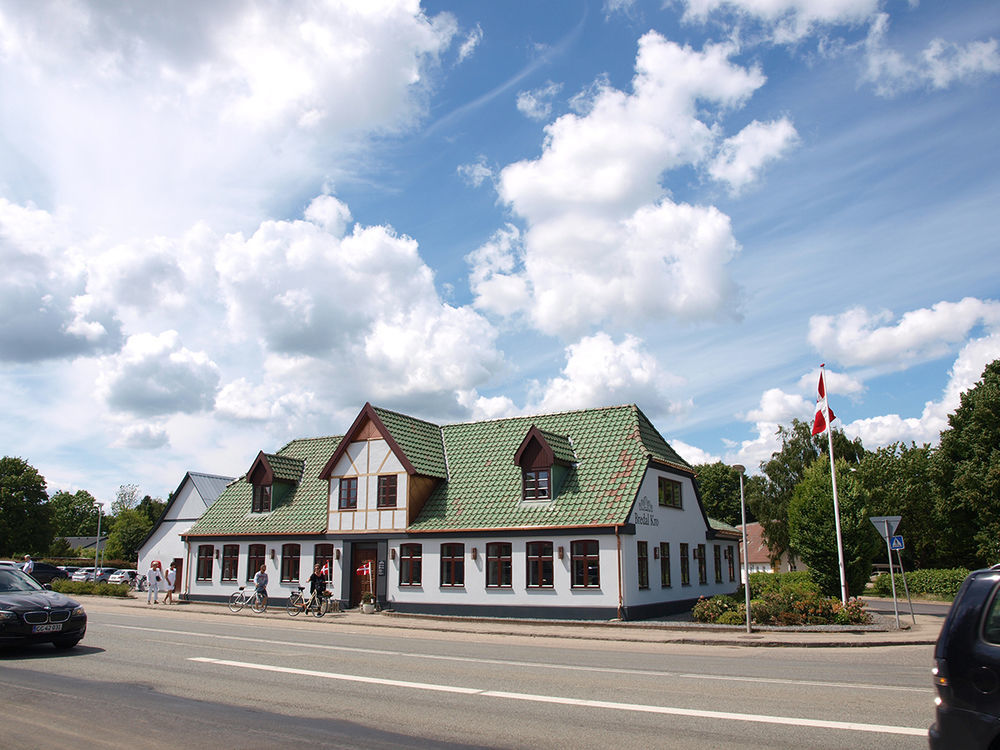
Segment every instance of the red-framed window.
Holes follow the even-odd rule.
[[[680,557],[680,563],[681,585],[686,586],[690,585],[690,571],[689,546],[686,542],[679,545]]]
[[[214,545],[206,544],[198,545],[196,579],[202,581],[208,581],[212,580],[214,559]]]
[[[725,558],[727,562],[729,581],[734,583],[735,579],[734,548],[730,544],[725,550]]]
[[[660,542],[660,561],[661,587],[666,588],[671,587],[670,545],[668,542]]]
[[[397,475],[382,475],[378,476],[377,487],[377,507],[382,508],[395,508],[397,505]]]
[[[571,554],[572,588],[600,588],[600,568],[599,543],[595,540],[579,540],[571,542]]]
[[[721,546],[717,545],[713,545],[714,565],[715,583],[723,583],[723,574],[721,558],[722,553]]]
[[[550,471],[546,469],[523,470],[523,498],[527,501],[547,500],[551,498],[550,477]]]
[[[255,575],[259,570],[261,566],[265,564],[266,552],[266,548],[264,544],[250,544],[248,547],[247,581],[252,581]]]
[[[707,568],[706,549],[704,544],[698,544],[696,551],[696,555],[698,562],[699,584],[702,585],[707,585]]]
[[[512,588],[512,544],[504,542],[493,542],[486,545],[486,584],[488,588]]]
[[[649,589],[649,584],[648,544],[646,541],[637,541],[637,545],[638,585],[639,589]]]
[[[418,543],[400,544],[400,578],[399,582],[400,586],[420,586],[422,577],[422,545]]]
[[[282,551],[280,575],[281,582],[289,582],[298,583],[300,572],[300,560],[301,548],[299,544],[295,543],[287,543],[282,545]]]
[[[447,543],[441,545],[441,586],[464,586],[464,543]]]
[[[238,574],[239,548],[239,544],[224,544],[222,551],[222,560],[221,581],[236,581]]]
[[[678,481],[663,477],[659,477],[658,482],[658,504],[665,507],[682,508],[682,484]]]
[[[325,576],[327,581],[331,581],[333,577],[334,564],[334,545],[325,543],[315,545],[314,550],[314,564],[319,564],[321,571],[324,566],[328,567]]]
[[[339,508],[343,510],[353,510],[357,508],[358,483],[358,477],[342,477],[339,482]]]
[[[553,543],[546,541],[528,542],[526,546],[527,582],[527,588],[553,588],[554,581]]]
[[[252,512],[259,513],[271,511],[272,503],[272,489],[271,485],[253,485]]]

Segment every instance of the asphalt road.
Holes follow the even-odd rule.
[[[0,652],[0,743],[5,747],[58,748],[266,748],[295,746],[349,748],[721,748],[927,748],[926,729],[933,719],[933,692],[930,686],[930,646],[828,649],[712,647],[410,631],[341,626],[332,620],[282,620],[170,610],[106,608],[88,604],[91,620],[86,640],[68,654],[44,645]]]

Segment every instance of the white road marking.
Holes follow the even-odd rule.
[[[177,630],[115,624],[106,625],[115,628],[242,642],[256,646],[265,645],[334,651],[369,655],[373,654],[418,659],[559,670],[615,674],[624,674],[697,680],[715,680],[770,684],[807,686],[856,690],[870,690],[929,694],[934,692],[933,687],[921,688],[916,687],[776,678],[716,675],[622,668],[552,664],[548,663],[415,653],[411,652],[265,639]]]
[[[453,693],[543,703],[701,718],[861,732],[926,737],[928,730],[921,728],[767,715],[703,710],[677,707],[624,703],[479,689],[429,683],[393,680],[368,676],[337,673],[202,657],[191,657],[188,661],[245,669],[313,677],[317,678],[431,691]]]

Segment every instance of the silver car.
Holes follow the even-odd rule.
[[[134,569],[119,569],[112,572],[108,578],[108,583],[113,584],[126,584],[131,585],[137,576],[138,575],[138,571]]]

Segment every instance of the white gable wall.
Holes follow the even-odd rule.
[[[204,512],[206,508],[205,502],[197,491],[190,477],[186,477],[167,513],[152,535],[138,551],[138,570],[144,574],[153,560],[160,560],[165,569],[174,558],[184,558],[186,553],[185,546],[179,535],[188,531]]]
[[[368,440],[351,443],[334,468],[330,478],[329,499],[329,528],[331,532],[346,531],[360,532],[390,530],[401,530],[406,528],[406,505],[408,494],[408,474],[385,440]],[[378,476],[395,474],[397,478],[397,505],[395,509],[377,509]],[[358,477],[357,509],[340,511],[339,506],[340,477]]]

